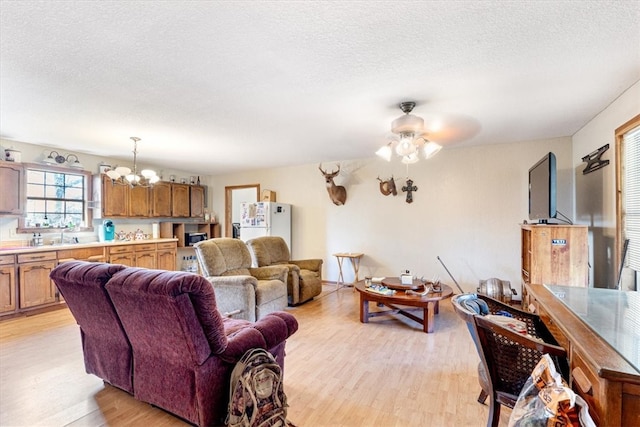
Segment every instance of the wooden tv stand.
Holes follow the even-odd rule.
[[[571,388],[589,403],[589,412],[598,426],[640,426],[640,356],[637,352],[638,338],[637,324],[632,320],[640,308],[640,292],[623,292],[610,289],[600,289],[526,284],[528,295],[528,309],[538,314],[560,344],[566,349],[570,359]],[[587,322],[593,323],[602,317],[602,336],[613,335],[617,344],[613,346],[591,328]]]

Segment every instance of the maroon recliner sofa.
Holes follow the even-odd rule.
[[[224,425],[228,407],[230,377],[232,369],[245,352],[253,348],[264,348],[271,352],[284,370],[285,340],[297,330],[299,324],[291,314],[284,312],[271,313],[255,323],[223,317],[217,309],[213,288],[207,280],[196,274],[126,267],[114,273],[106,283],[105,288],[131,347],[133,394],[135,398],[162,408],[193,424],[204,426]],[[82,269],[89,271],[97,265],[79,261],[59,265],[51,274],[56,283],[65,274],[57,269],[69,269],[78,275]]]
[[[59,265],[52,271],[51,275],[80,329],[85,368],[86,372],[97,376],[106,382],[133,395],[132,368],[132,348],[111,300],[105,288],[105,284],[116,273],[126,268],[122,265],[99,263],[66,262]]]

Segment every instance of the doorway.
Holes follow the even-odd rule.
[[[257,202],[260,197],[260,184],[247,184],[249,185],[225,186],[225,237],[233,237],[233,223],[240,223],[240,203],[245,202]]]

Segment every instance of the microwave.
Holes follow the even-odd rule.
[[[208,239],[208,234],[206,233],[185,233],[185,246],[192,246],[197,243],[201,241],[204,241]]]

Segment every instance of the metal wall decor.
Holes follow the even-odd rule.
[[[406,203],[412,203],[413,201],[413,192],[417,191],[418,187],[413,185],[413,181],[411,179],[407,179],[406,184],[407,185],[402,187],[402,191],[407,193],[406,196]]]
[[[609,164],[609,160],[602,160],[601,158],[604,153],[609,149],[609,144],[607,144],[582,157],[582,161],[587,163],[586,168],[581,172],[585,175],[592,172],[604,167]]]

